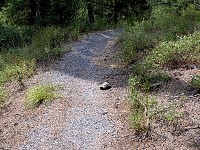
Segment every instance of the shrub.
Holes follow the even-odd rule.
[[[32,39],[34,35],[38,29],[37,28],[32,26],[32,27],[25,26],[23,27],[18,27],[14,26],[6,25],[6,23],[2,24],[0,24],[0,49],[3,50],[7,50],[11,48],[20,47],[27,46],[25,45],[30,45],[32,41]]]
[[[2,63],[0,71],[0,84],[2,84],[8,81],[9,81],[14,78],[18,80],[20,79],[20,80],[29,78],[30,76],[34,74],[36,67],[36,63],[35,59],[26,60],[24,59],[20,59],[20,57],[13,54],[12,56],[5,55],[3,56],[7,57],[8,60],[2,60]],[[20,73],[20,78],[19,76]],[[15,58],[16,57],[18,58]]]
[[[18,27],[19,32],[21,39],[21,45],[19,46],[23,47],[31,44],[32,42],[32,40],[34,36],[37,32],[39,29],[38,27],[34,26],[21,26],[23,27]]]
[[[200,48],[200,32],[198,31],[197,31],[192,34],[190,34],[187,36],[183,36],[178,39],[179,40],[174,41],[164,42],[160,43],[157,47],[155,47],[146,59],[144,65],[151,64],[151,66],[156,67],[167,67],[165,66],[171,67],[175,65],[184,65],[192,63],[197,64],[199,64],[200,62],[200,54],[199,56]]]
[[[58,96],[56,96],[56,91],[55,93],[56,88],[52,85],[38,85],[40,86],[36,86],[29,89],[28,90],[26,93],[26,99],[25,104],[28,108],[32,108],[40,105],[41,103],[49,101],[54,99]]]
[[[9,25],[4,25],[0,24],[0,50],[4,49],[8,49],[12,47],[20,46],[21,41],[19,32],[18,31],[15,27],[7,26]]]
[[[61,47],[65,39],[65,34],[61,28],[49,27],[46,28],[42,29],[34,36],[32,43],[32,48],[36,50],[34,50],[35,58],[38,60],[44,60],[50,58],[50,57],[59,55],[65,50],[62,48]]]
[[[189,33],[193,33],[195,29],[199,28],[200,27],[200,23],[199,19],[200,17],[200,13],[199,11],[194,9],[195,8],[189,8],[185,10],[184,10],[179,14],[175,8],[171,7],[161,6],[159,6],[155,8],[152,11],[151,17],[147,20],[139,22],[137,22],[132,25],[129,24],[127,25],[125,33],[122,38],[122,42],[124,54],[124,57],[125,61],[129,62],[129,63],[136,59],[138,50],[139,51],[150,50],[156,46],[162,41],[164,41],[168,42],[177,39],[177,36],[185,35]]]

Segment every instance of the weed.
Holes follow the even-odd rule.
[[[4,103],[5,102],[7,97],[8,97],[8,93],[7,92],[4,88],[0,87],[0,105]]]
[[[33,39],[31,48],[33,49],[33,58],[35,58],[37,60],[46,60],[52,57],[59,55],[64,52],[64,48],[61,48],[62,45],[66,37],[65,37],[66,35],[62,29],[60,28],[50,27],[46,27],[48,28],[41,29],[41,31],[36,34]]]
[[[200,75],[194,75],[191,80],[191,84],[195,87],[200,88]]]
[[[137,134],[145,134],[145,137],[148,137],[150,131],[154,120],[164,120],[168,122],[172,122],[178,118],[182,117],[182,113],[178,113],[178,112],[174,110],[179,107],[179,105],[174,103],[173,103],[168,106],[163,107],[157,103],[156,99],[151,96],[150,96],[147,94],[143,94],[137,87],[140,81],[138,81],[138,78],[134,77],[129,80],[130,90],[131,110],[132,113],[131,114],[130,119],[132,127],[133,127]]]
[[[25,105],[29,108],[33,108],[40,105],[41,103],[49,101],[54,99],[58,96],[57,95],[55,91],[56,90],[55,86],[51,85],[38,85],[40,86],[36,86],[29,89],[28,90],[26,93],[26,98]]]

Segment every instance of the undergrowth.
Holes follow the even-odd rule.
[[[134,22],[131,24],[127,24],[125,28],[125,32],[121,39],[122,45],[122,56],[125,62],[132,64],[132,73],[129,80],[130,89],[131,111],[132,113],[130,117],[132,126],[138,134],[145,133],[147,137],[150,131],[153,121],[158,120],[163,120],[170,122],[182,116],[175,110],[179,107],[173,103],[168,106],[163,107],[163,106],[159,104],[155,98],[151,96],[151,91],[156,89],[166,83],[172,78],[168,75],[167,70],[182,67],[186,67],[191,64],[198,66],[200,65],[200,31],[199,33],[200,25],[200,11],[189,5],[188,8],[178,11],[175,7],[163,6],[158,6],[153,9],[149,19],[138,22]],[[198,75],[195,75],[191,81],[194,86],[200,87],[200,79]]]
[[[200,16],[200,12],[199,10],[195,10],[192,6],[187,9],[183,10],[179,13],[177,13],[177,10],[172,7],[160,6],[161,7],[157,7],[152,10],[151,16],[148,20],[144,20],[140,22],[134,22],[131,24],[127,24],[125,27],[126,32],[124,34],[121,39],[123,47],[123,57],[126,62],[130,63],[134,61],[137,61],[137,53],[140,51],[145,51],[145,50],[149,51],[163,41],[167,42],[172,41],[177,39],[177,36],[186,35],[189,33],[193,33],[196,30],[200,29],[200,22],[199,20]]]
[[[32,87],[26,91],[26,97],[25,106],[28,108],[32,108],[36,107],[45,102],[47,102],[52,100],[56,98],[57,97],[56,88],[55,86],[51,85],[38,85],[40,86],[36,86]]]
[[[154,97],[142,92],[139,88],[137,88],[138,83],[139,83],[137,78],[133,77],[129,79],[130,91],[131,112],[130,121],[132,126],[136,133],[136,134],[140,135],[143,134],[146,139],[149,135],[151,131],[153,122],[156,122],[157,120],[166,122],[170,123],[179,118],[182,117],[182,113],[178,112],[176,109],[180,107],[182,103],[177,103],[173,102],[169,104],[164,106],[164,105],[158,103],[156,99]]]
[[[191,80],[191,84],[195,87],[200,89],[200,74],[197,74],[193,76]]]

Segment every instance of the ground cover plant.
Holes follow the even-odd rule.
[[[40,86],[35,86],[30,88],[26,91],[26,95],[25,106],[28,108],[33,108],[38,106],[43,103],[50,101],[56,98],[57,96],[56,92],[54,91],[56,90],[55,86],[51,85],[38,85]]]
[[[163,119],[171,122],[182,116],[176,110],[173,103],[165,108],[158,104],[156,99],[151,96],[151,91],[153,91],[171,80],[171,76],[167,73],[169,69],[176,69],[180,67],[186,68],[192,64],[199,67],[200,53],[199,49],[200,37],[199,27],[200,23],[200,12],[196,4],[187,3],[187,7],[181,3],[168,3],[162,2],[160,3],[152,4],[152,9],[151,16],[146,20],[138,21],[127,24],[125,28],[125,32],[121,39],[122,45],[122,57],[127,64],[132,64],[132,73],[129,80],[130,90],[131,109],[132,113],[130,119],[133,127],[137,133],[148,135],[153,121]],[[199,88],[199,76],[195,75],[191,80],[191,84]]]

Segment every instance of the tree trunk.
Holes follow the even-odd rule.
[[[119,7],[120,9],[119,1],[118,0],[114,0],[114,22],[117,23],[118,21],[118,19],[119,15],[118,17]]]
[[[36,14],[36,6],[37,8],[36,1],[34,0],[30,0],[30,7],[31,11],[29,23],[32,25],[35,24]]]
[[[92,0],[87,0],[87,4],[88,14],[88,18],[90,23],[94,23],[94,12],[92,4]]]

